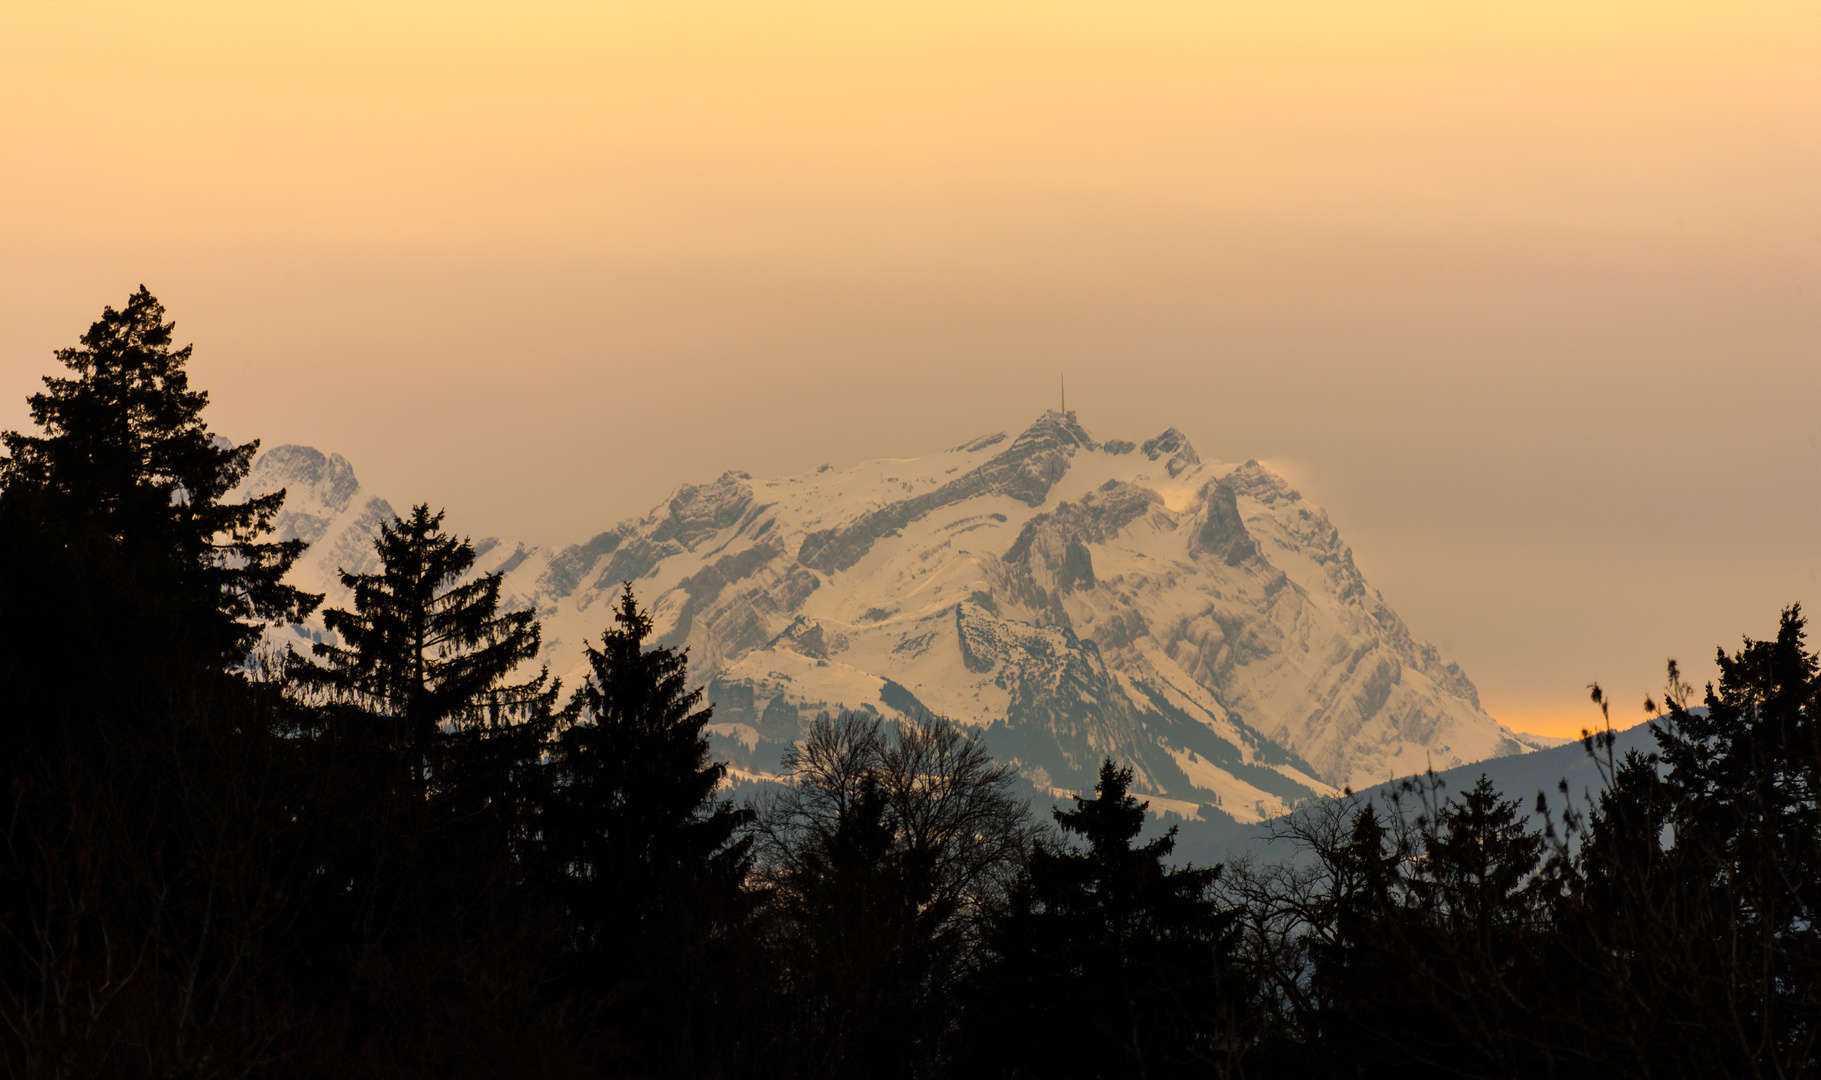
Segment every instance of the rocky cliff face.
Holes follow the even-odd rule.
[[[664,643],[686,646],[716,705],[716,746],[746,772],[763,774],[820,709],[856,708],[891,716],[926,709],[983,729],[988,747],[1040,785],[1067,792],[1089,788],[1102,755],[1130,764],[1156,809],[1252,822],[1334,788],[1519,752],[1528,746],[1485,713],[1467,676],[1414,636],[1363,578],[1330,520],[1262,464],[1204,462],[1175,428],[1144,442],[1097,442],[1068,414],[1048,413],[1018,437],[989,436],[938,454],[767,480],[729,472],[710,484],[686,486],[650,514],[556,552],[483,541],[479,570],[505,574],[508,603],[537,609],[545,625],[547,660],[573,686],[583,641],[599,635],[623,580],[652,608]],[[301,447],[277,447],[259,458],[247,489],[290,491],[281,531],[313,542],[299,582],[345,603],[334,570],[370,567],[372,534],[391,507],[361,491],[345,461]]]

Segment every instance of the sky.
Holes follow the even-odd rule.
[[[730,468],[766,475],[929,452],[1035,420],[1067,375],[1070,407],[1095,437],[1141,439],[1175,425],[1210,459],[1266,459],[1330,512],[1367,576],[1412,628],[1466,668],[1493,714],[1518,729],[1570,735],[1597,720],[1585,687],[1599,679],[1630,713],[1675,656],[1701,682],[1717,646],[1772,634],[1782,605],[1821,600],[1821,6],[1586,0],[947,2],[777,0],[165,2],[13,0],[0,9],[0,428],[28,428],[25,398],[92,320],[143,282],[168,306],[220,434],[338,451],[396,505],[431,502],[462,532],[573,543]]]

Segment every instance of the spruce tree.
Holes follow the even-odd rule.
[[[627,586],[599,645],[585,647],[590,673],[570,702],[572,721],[556,740],[557,787],[544,829],[554,861],[562,869],[577,921],[594,944],[604,944],[603,935],[631,934],[671,906],[691,899],[732,898],[745,876],[750,843],[732,839],[749,815],[713,797],[727,767],[711,761],[705,729],[712,717],[712,706],[703,704],[703,690],[687,688],[687,653],[665,647],[647,648],[654,626]]]
[[[1393,958],[1407,956],[1404,944],[1421,921],[1421,913],[1408,907],[1405,868],[1415,864],[1413,838],[1402,827],[1403,809],[1393,802],[1390,828],[1373,803],[1367,802],[1341,819],[1345,829],[1313,846],[1326,874],[1325,886],[1309,909],[1309,929],[1303,946],[1309,958],[1307,1009],[1301,1034],[1315,1054],[1356,1062],[1364,1072],[1393,1072],[1408,1065],[1409,1057],[1401,1048],[1413,1030],[1429,1031],[1435,1018],[1419,1011],[1407,988],[1404,970]]]
[[[475,573],[472,543],[443,530],[444,515],[418,504],[405,518],[383,524],[374,545],[381,565],[374,574],[342,573],[354,610],[329,609],[324,620],[340,641],[314,645],[317,663],[294,655],[289,665],[294,684],[315,707],[308,745],[333,789],[316,814],[313,864],[320,867],[309,935],[321,956],[346,963],[333,974],[354,1046],[381,1063],[396,1056],[434,1073],[459,1039],[511,1041],[510,1030],[538,1010],[536,958],[548,924],[544,907],[531,885],[538,811],[543,804],[544,764],[558,690],[545,670],[528,679],[515,676],[540,650],[540,630],[533,611],[501,611],[501,576]]]
[[[1139,844],[1147,806],[1129,794],[1133,773],[1106,760],[1100,769],[1095,798],[1077,798],[1075,809],[1053,811],[1059,827],[1085,841],[1085,847],[1040,846],[1031,856],[1029,871],[991,938],[997,961],[987,971],[967,1048],[981,1073],[1004,1076],[1170,1077],[1207,1075],[1232,1059],[1239,1049],[1235,1023],[1242,992],[1232,960],[1237,914],[1223,909],[1212,892],[1220,867],[1167,867],[1176,829]]]
[[[382,566],[376,574],[341,573],[341,582],[353,592],[354,610],[325,611],[324,624],[339,636],[340,644],[320,642],[311,647],[323,665],[294,662],[291,672],[300,683],[341,693],[367,707],[386,727],[388,742],[410,791],[421,799],[445,779],[438,771],[462,765],[459,748],[501,739],[534,737],[546,722],[555,692],[546,671],[519,683],[510,676],[539,653],[542,634],[533,611],[500,611],[501,575],[486,573],[465,581],[476,559],[471,541],[444,532],[442,511],[433,514],[421,503],[404,519],[383,524],[375,545]],[[519,756],[535,755],[533,748],[523,747]]]
[[[1672,663],[1668,717],[1654,729],[1667,772],[1661,787],[1669,802],[1669,872],[1679,911],[1658,903],[1652,914],[1676,940],[1673,990],[1687,1017],[1725,1016],[1706,1030],[1727,1069],[1755,1068],[1767,1076],[1821,1073],[1821,660],[1806,647],[1806,621],[1798,605],[1784,609],[1775,639],[1746,641],[1736,653],[1717,650],[1719,680],[1706,686],[1702,709],[1694,709]]]
[[[304,545],[269,538],[284,492],[236,503],[227,497],[249,470],[258,443],[232,447],[211,434],[203,416],[209,397],[189,384],[190,347],[176,348],[162,306],[142,287],[120,311],[108,308],[75,345],[55,354],[68,373],[48,379],[28,404],[38,432],[0,434],[0,683],[0,785],[9,795],[0,838],[0,990],[8,1020],[0,1071],[103,1076],[103,1064],[173,1075],[212,1054],[232,1070],[239,1047],[210,1048],[211,1032],[260,1023],[259,982],[278,947],[265,930],[294,914],[295,891],[276,852],[289,845],[297,808],[286,767],[293,745],[281,738],[273,688],[240,676],[264,623],[303,618],[318,600],[282,581]]]
[[[1416,1015],[1426,1012],[1438,1018],[1429,1030],[1405,1031],[1404,1049],[1419,1060],[1449,1062],[1464,1071],[1523,1076],[1540,1068],[1531,1036],[1524,1028],[1547,991],[1535,961],[1547,918],[1543,902],[1552,882],[1543,865],[1544,836],[1531,830],[1517,802],[1503,798],[1483,773],[1472,788],[1418,821],[1425,857],[1405,879],[1421,923],[1380,925],[1381,943],[1393,943],[1392,950],[1380,952],[1388,964],[1402,960],[1404,978],[1397,982]]]
[[[1504,799],[1483,773],[1473,788],[1441,808],[1426,845],[1425,880],[1449,927],[1473,936],[1482,948],[1496,953],[1504,938],[1528,924],[1537,914],[1539,894],[1545,882],[1537,876],[1545,844],[1543,836],[1529,829],[1516,801]]]
[[[654,627],[627,585],[598,646],[586,647],[589,675],[569,703],[566,726],[553,745],[554,785],[540,825],[548,862],[572,935],[572,989],[595,1007],[588,1020],[631,1059],[621,1067],[630,1074],[703,1075],[740,1072],[740,1024],[729,1021],[746,1011],[755,994],[729,973],[750,969],[745,931],[752,910],[743,889],[751,842],[734,836],[749,815],[714,796],[726,766],[711,761],[705,729],[713,713],[700,688],[689,690],[686,653],[648,645]]]
[[[283,577],[304,549],[302,542],[264,540],[286,494],[282,491],[232,504],[223,498],[248,473],[259,442],[230,446],[211,434],[202,417],[209,394],[190,388],[186,367],[193,348],[172,348],[174,322],[165,322],[163,306],[142,286],[120,311],[108,307],[75,346],[56,353],[74,377],[45,377],[45,391],[28,399],[32,415],[43,436],[4,432],[0,476],[6,530],[14,540],[35,541],[36,572],[106,578],[99,590],[80,590],[96,605],[75,646],[124,631],[144,634],[140,647],[183,648],[216,667],[236,665],[246,657],[263,623],[302,619],[321,599],[284,584]]]

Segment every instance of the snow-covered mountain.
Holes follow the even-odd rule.
[[[716,708],[716,744],[743,772],[765,774],[816,712],[847,707],[891,715],[926,710],[984,729],[988,749],[1057,793],[1088,789],[1104,754],[1131,765],[1155,809],[1255,822],[1336,787],[1522,752],[1541,742],[1506,730],[1483,710],[1469,678],[1411,632],[1363,578],[1330,520],[1263,464],[1204,462],[1175,428],[1142,443],[1093,440],[1071,413],[1049,412],[1019,436],[990,435],[940,453],[765,480],[730,471],[711,483],[685,486],[649,514],[560,551],[482,540],[477,571],[503,573],[507,603],[539,611],[549,664],[572,687],[581,674],[581,644],[601,633],[623,580],[652,609],[663,643],[686,646]],[[373,567],[372,536],[393,507],[362,489],[344,458],[284,445],[260,456],[244,491],[288,490],[280,532],[312,543],[295,579],[339,607],[349,602],[335,572]],[[279,640],[321,637],[321,626],[278,630]]]

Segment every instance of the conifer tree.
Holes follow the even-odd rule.
[[[1522,927],[1535,916],[1544,880],[1537,878],[1545,838],[1529,829],[1515,801],[1504,799],[1484,773],[1471,790],[1440,808],[1434,828],[1428,832],[1424,881],[1450,927],[1473,935],[1484,949],[1496,950],[1502,937]]]
[[[1311,963],[1309,1004],[1315,1015],[1307,1019],[1305,1036],[1336,1057],[1350,1056],[1368,1069],[1374,1061],[1389,1071],[1385,1043],[1398,1044],[1411,1017],[1419,1028],[1429,1023],[1429,1017],[1417,1017],[1406,993],[1386,989],[1389,983],[1401,987],[1398,968],[1387,968],[1387,958],[1399,951],[1393,941],[1405,939],[1420,915],[1407,907],[1403,868],[1412,863],[1411,838],[1398,828],[1387,828],[1374,804],[1368,801],[1353,812],[1343,834],[1327,838],[1315,849],[1330,882],[1310,912],[1307,948]],[[1403,812],[1393,804],[1399,825]]]
[[[1653,776],[1626,776],[1596,822],[1609,841],[1622,829],[1630,833],[1630,853],[1611,841],[1588,855],[1635,879],[1628,892],[1647,900],[1626,913],[1648,921],[1662,945],[1637,957],[1630,979],[1653,987],[1653,1000],[1626,1002],[1634,1013],[1644,1006],[1658,1044],[1677,1047],[1682,1058],[1704,1057],[1716,1071],[1788,1076],[1821,1074],[1821,662],[1806,646],[1806,621],[1798,605],[1783,610],[1775,639],[1745,641],[1737,652],[1716,651],[1720,678],[1707,686],[1698,710],[1672,661],[1667,716],[1653,728],[1667,773],[1659,784]],[[1667,809],[1667,828],[1652,830]],[[1615,938],[1625,928],[1612,926],[1604,937]]]
[[[750,843],[732,839],[749,815],[713,797],[726,765],[710,761],[706,729],[713,708],[702,704],[703,690],[687,687],[687,654],[667,647],[646,648],[654,628],[650,616],[639,607],[628,582],[600,645],[585,647],[591,673],[570,702],[572,720],[556,741],[557,789],[544,827],[554,863],[561,867],[576,918],[597,945],[603,932],[636,933],[635,927],[687,897],[730,899],[744,879]]]
[[[234,447],[211,435],[203,416],[209,397],[189,384],[190,347],[175,348],[162,306],[142,286],[119,312],[111,308],[57,358],[67,370],[28,400],[38,433],[6,432],[0,468],[0,786],[9,797],[0,835],[0,1001],[8,1021],[0,1072],[100,1076],[103,1061],[136,1060],[143,1072],[175,1072],[206,1054],[207,1026],[254,1023],[257,977],[272,954],[262,930],[295,912],[281,866],[270,857],[294,822],[273,693],[240,675],[264,622],[301,619],[321,600],[283,584],[303,545],[269,538],[284,492],[236,503],[227,495],[247,474],[258,443]]]
[[[1404,876],[1411,909],[1401,921],[1380,922],[1378,952],[1385,964],[1401,964],[1401,974],[1386,981],[1404,991],[1398,999],[1406,1005],[1402,1049],[1417,1060],[1448,1061],[1465,1070],[1502,1075],[1524,1075],[1539,1067],[1525,1023],[1545,991],[1535,961],[1546,915],[1543,902],[1552,881],[1543,871],[1544,836],[1530,830],[1517,802],[1503,798],[1484,773],[1469,790],[1418,819],[1424,858]],[[1409,1018],[1433,1017],[1427,1024],[1409,1024]]]
[[[631,1060],[621,1066],[632,1074],[713,1075],[752,1067],[738,1062],[741,1025],[729,1021],[756,998],[729,973],[743,969],[752,907],[743,888],[751,843],[734,835],[750,815],[714,797],[726,766],[711,761],[705,729],[713,713],[700,688],[689,690],[686,652],[648,645],[654,625],[627,585],[600,642],[585,649],[590,672],[568,705],[565,726],[552,745],[554,780],[540,825],[547,861],[571,934],[571,988],[596,1008],[583,1015]]]
[[[333,786],[313,819],[312,865],[320,867],[308,931],[320,955],[347,963],[336,975],[356,1047],[382,1061],[395,1054],[433,1073],[452,1036],[508,1039],[506,1018],[535,1010],[535,942],[545,935],[545,909],[531,884],[546,771],[541,761],[554,725],[557,690],[546,670],[526,679],[515,676],[539,651],[541,634],[533,611],[501,611],[501,576],[474,573],[473,544],[443,530],[444,515],[419,504],[404,518],[383,524],[374,545],[380,564],[375,573],[342,573],[354,610],[329,609],[324,620],[340,641],[314,645],[317,662],[293,655],[288,665],[293,685],[314,708],[307,751]]]
[[[80,622],[58,636],[58,648],[99,648],[124,630],[168,660],[177,648],[217,668],[241,663],[265,622],[302,619],[321,599],[284,584],[283,577],[304,549],[302,542],[264,540],[286,494],[282,491],[232,504],[223,498],[248,473],[259,442],[230,446],[211,434],[202,417],[209,395],[190,388],[186,367],[193,348],[172,348],[174,322],[165,322],[163,306],[142,286],[119,312],[109,306],[77,345],[56,352],[73,377],[45,377],[45,391],[29,398],[31,415],[44,434],[0,433],[8,454],[0,460],[0,531],[9,545],[9,566],[31,567],[31,577],[9,575],[15,588],[30,593],[33,582],[63,591],[55,607],[74,608]],[[0,598],[8,622],[24,621],[27,600]],[[55,608],[31,614],[39,621]]]
[[[383,524],[375,545],[382,566],[376,574],[341,573],[342,583],[353,591],[354,611],[328,610],[323,621],[343,643],[316,642],[312,650],[324,664],[293,663],[292,672],[301,683],[342,693],[362,703],[387,725],[391,750],[407,776],[410,790],[422,799],[441,778],[436,770],[460,764],[450,748],[511,736],[537,738],[556,693],[545,670],[525,682],[509,682],[515,670],[538,654],[542,636],[533,611],[501,612],[499,574],[482,574],[464,582],[476,559],[472,543],[442,530],[443,515],[420,503],[405,519]],[[518,756],[535,754],[528,746]]]
[[[1223,910],[1211,891],[1221,868],[1168,868],[1165,863],[1174,846],[1175,829],[1139,844],[1147,806],[1129,794],[1133,773],[1106,760],[1100,769],[1095,798],[1077,798],[1075,809],[1053,811],[1060,828],[1086,842],[1084,847],[1039,846],[991,942],[997,957],[978,998],[990,1005],[978,1011],[968,1051],[990,1065],[981,1071],[1006,1076],[1172,1077],[1208,1075],[1238,1051],[1234,1025],[1241,992],[1231,960],[1237,913]]]

